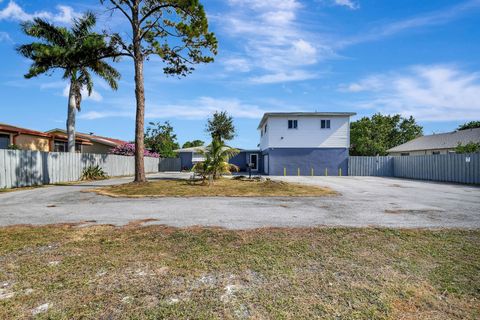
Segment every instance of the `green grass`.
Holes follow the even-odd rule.
[[[442,230],[434,231],[416,230],[326,228],[298,229],[264,229],[245,231],[197,228],[179,229],[157,226],[141,227],[134,223],[126,227],[98,226],[81,228],[71,225],[36,227],[19,226],[0,229],[0,294],[14,294],[8,298],[0,298],[0,319],[29,318],[36,307],[48,303],[50,309],[37,315],[41,319],[193,319],[226,319],[249,318],[295,319],[306,318],[345,319],[476,319],[480,316],[480,231]]]
[[[192,183],[191,181],[183,179],[170,179],[153,181],[142,184],[131,183],[120,185],[101,188],[93,190],[101,194],[116,197],[213,197],[217,196],[232,197],[276,197],[327,196],[336,194],[334,191],[328,188],[268,180],[264,181],[258,181],[254,180],[250,181],[223,178],[215,181],[210,185],[199,182]]]

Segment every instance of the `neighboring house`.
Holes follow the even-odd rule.
[[[426,135],[415,139],[403,144],[387,150],[388,154],[394,156],[406,156],[423,155],[440,154],[455,153],[455,148],[460,144],[464,145],[473,142],[480,143],[480,128],[475,128],[440,134]]]
[[[230,162],[240,167],[241,171],[246,171],[250,164],[252,171],[272,175],[340,175],[348,175],[348,162],[350,139],[350,117],[356,113],[344,112],[295,112],[293,113],[266,113],[261,120],[258,129],[260,133],[260,140],[259,149],[251,150],[240,150],[239,154],[232,158]],[[197,147],[177,150],[182,161],[182,168],[190,169],[194,163],[203,160],[200,151],[205,147]]]
[[[111,149],[121,145],[127,144],[128,142],[122,140],[100,136],[92,134],[88,134],[77,132],[75,137],[85,140],[89,142],[89,144],[84,146],[83,147],[81,152],[86,153],[105,154],[109,153]],[[59,129],[58,128],[46,132],[57,136],[66,136],[66,130]],[[67,150],[66,145],[65,146],[65,150]]]
[[[64,145],[66,143],[67,139],[65,135],[54,135],[47,133],[23,128],[0,123],[0,149],[7,149],[10,145],[14,145],[23,150],[42,151],[46,152],[58,149],[60,145]],[[76,148],[80,153],[84,147],[90,144],[88,140],[77,137],[76,142]]]

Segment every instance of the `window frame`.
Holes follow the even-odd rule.
[[[298,129],[298,120],[294,119],[288,119],[287,126],[287,127],[289,130],[292,129]]]
[[[320,129],[331,129],[331,119],[321,119],[320,122]]]

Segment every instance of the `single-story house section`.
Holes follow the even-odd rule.
[[[0,149],[7,149],[10,145],[14,145],[23,150],[41,151],[45,152],[54,151],[60,151],[58,146],[64,146],[67,141],[67,137],[64,135],[55,135],[48,133],[27,129],[5,124],[0,124]],[[76,137],[76,148],[80,153],[84,147],[90,145],[89,141],[80,137]]]
[[[480,143],[480,128],[461,130],[453,132],[429,135],[422,136],[403,144],[387,150],[388,154],[394,156],[407,156],[440,154],[455,153],[455,148],[460,144],[464,145],[471,142]]]
[[[261,120],[258,129],[260,133],[260,140],[259,149],[249,150],[240,149],[240,153],[231,159],[230,162],[240,167],[241,171],[246,172],[249,164],[254,172],[271,175],[347,175],[350,140],[350,117],[356,113],[346,112],[295,112],[293,113],[266,113]],[[183,169],[190,169],[196,161],[204,161],[201,152],[205,147],[198,147],[177,150],[181,159]]]
[[[102,154],[106,154],[110,153],[110,150],[114,148],[128,143],[127,141],[107,137],[99,136],[93,134],[89,134],[77,132],[75,137],[88,141],[90,144],[83,146],[81,152],[85,153]],[[62,136],[66,136],[66,130],[60,129],[57,128],[46,132],[53,135]]]

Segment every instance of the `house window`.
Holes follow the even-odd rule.
[[[265,124],[264,131],[264,133],[267,133],[267,124]]]
[[[321,120],[321,129],[330,129],[331,124],[330,120]]]
[[[10,144],[10,135],[8,134],[0,134],[0,149],[7,149]]]
[[[401,156],[408,156],[411,154],[409,153],[401,153]]]
[[[435,155],[439,155],[440,153],[440,151],[433,151],[432,154]]]
[[[54,141],[54,152],[68,152],[68,142],[60,141],[56,141],[58,140]],[[78,152],[82,152],[82,145],[78,143],[76,143],[75,146],[75,151]]]
[[[288,120],[288,129],[297,129],[298,127],[298,121],[296,120]]]

